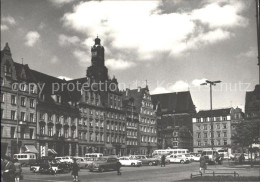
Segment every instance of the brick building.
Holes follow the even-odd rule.
[[[153,104],[156,108],[158,117],[160,118],[157,123],[158,127],[158,148],[183,148],[187,149],[192,150],[192,117],[196,112],[190,93],[191,92],[180,92],[160,94],[152,95]]]

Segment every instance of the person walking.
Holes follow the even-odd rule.
[[[20,180],[22,170],[21,165],[18,160],[19,159],[14,159],[15,173],[15,182],[19,182]]]
[[[205,174],[205,171],[207,167],[206,164],[206,160],[203,154],[202,154],[200,158],[200,169],[199,170],[201,174],[203,169],[203,174]]]
[[[164,166],[165,168],[165,159],[166,159],[165,155],[162,155],[161,160],[161,167]]]
[[[15,167],[10,157],[8,156],[6,156],[4,160],[5,165],[3,171],[3,182],[14,182],[15,180]]]
[[[79,167],[77,163],[75,158],[74,157],[73,162],[71,166],[72,172],[73,181],[76,182],[80,181],[79,180],[79,174],[78,176]]]
[[[119,160],[117,160],[116,167],[117,171],[117,175],[121,175],[121,170],[120,172],[121,164]]]

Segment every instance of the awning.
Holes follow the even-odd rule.
[[[25,152],[35,153],[39,153],[35,147],[34,145],[25,145],[26,151]]]
[[[48,149],[48,153],[49,152],[56,155],[59,154],[53,149]]]

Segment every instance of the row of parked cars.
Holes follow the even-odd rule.
[[[30,170],[36,173],[50,173],[50,174],[70,172],[70,167],[74,158],[78,164],[80,169],[89,169],[89,171],[98,171],[102,172],[106,170],[116,170],[116,165],[119,160],[122,166],[126,166],[139,167],[144,165],[153,166],[158,166],[161,162],[161,156],[157,155],[153,157],[148,157],[144,155],[131,155],[129,156],[124,156],[120,157],[114,156],[103,156],[98,158],[82,157],[69,156],[61,157],[55,157],[55,159],[41,159],[36,161],[30,165]],[[194,154],[185,154],[173,155],[167,155],[165,160],[166,164],[175,163],[189,163],[193,161],[199,161],[199,157]]]

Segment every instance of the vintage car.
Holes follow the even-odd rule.
[[[129,158],[132,159],[140,160],[142,163],[142,165],[157,166],[159,163],[158,159],[154,158],[148,158],[144,155],[130,155]]]
[[[191,157],[193,161],[198,162],[200,161],[201,154],[197,153],[190,153]]]
[[[121,157],[119,158],[119,162],[120,162],[122,166],[135,166],[140,167],[142,164],[143,163],[139,160],[134,159],[130,159],[130,157]]]
[[[191,162],[189,158],[184,155],[186,154],[179,154],[177,155],[168,155],[166,158],[170,160],[171,163],[179,163],[183,164],[186,163],[190,163]]]
[[[34,172],[35,173],[55,174],[56,173],[65,173],[70,172],[70,165],[69,165],[66,163],[62,163],[56,160],[52,160],[40,159],[38,160],[37,160],[33,163],[30,166],[30,171]]]
[[[154,155],[156,156],[152,156],[157,159],[159,164],[161,164],[161,159],[162,155]],[[165,162],[166,164],[170,164],[170,160],[166,158],[165,157]]]
[[[77,162],[79,167],[82,168],[88,168],[89,163],[88,162],[84,157],[72,157],[77,160],[75,161]]]
[[[117,165],[118,159],[116,157],[106,156],[105,157],[99,158],[95,161],[93,161],[93,163],[89,165],[89,170],[90,172],[97,171],[102,172],[111,170],[115,170],[117,169]]]

